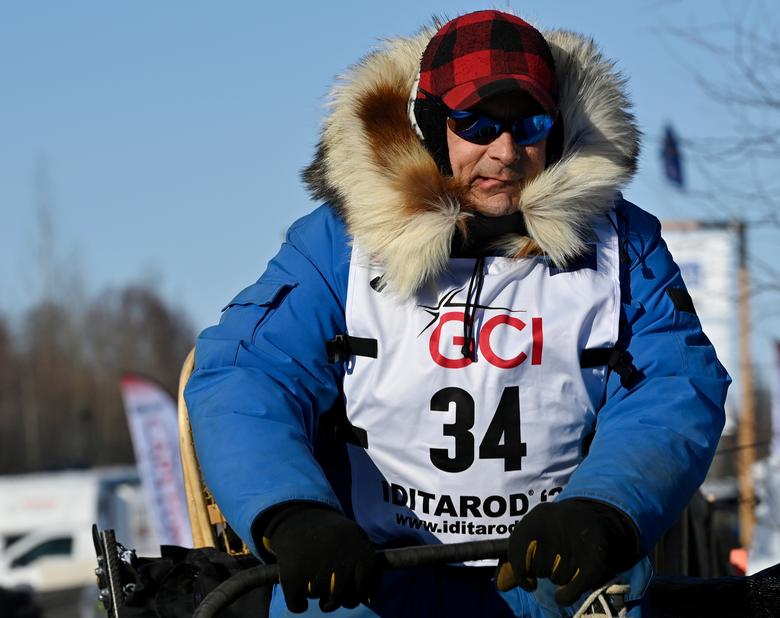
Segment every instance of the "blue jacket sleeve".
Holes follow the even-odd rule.
[[[598,412],[595,435],[588,454],[559,498],[581,497],[598,500],[618,507],[634,521],[640,534],[641,551],[649,553],[658,540],[677,518],[703,480],[710,465],[725,421],[724,402],[730,379],[690,307],[673,300],[674,288],[687,293],[679,271],[661,237],[659,220],[629,203],[620,201],[617,210],[624,250],[628,258],[622,277],[622,309],[619,345],[630,353],[635,367],[645,376],[631,388],[622,387],[619,375],[612,371],[607,381],[605,403]]]
[[[326,341],[345,331],[344,307],[350,251],[342,223],[326,205],[291,226],[285,242],[260,279],[239,293],[227,306],[218,325],[206,329],[197,340],[194,371],[185,390],[196,450],[204,478],[229,523],[255,553],[250,530],[256,515],[277,504],[297,500],[317,501],[341,509],[337,499],[312,451],[319,413],[327,411],[338,398],[342,367],[327,361]]]

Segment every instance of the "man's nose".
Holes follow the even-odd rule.
[[[493,159],[498,160],[507,165],[516,161],[519,155],[519,151],[509,131],[503,131],[490,145],[489,150],[489,154]]]

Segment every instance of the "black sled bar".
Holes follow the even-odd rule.
[[[488,559],[506,560],[508,548],[508,538],[439,545],[428,545],[403,548],[381,550],[377,552],[385,568],[405,568],[432,565],[438,565]],[[261,565],[236,574],[222,583],[209,593],[198,606],[193,614],[193,618],[213,618],[220,611],[249,590],[277,582],[279,577],[278,565]]]

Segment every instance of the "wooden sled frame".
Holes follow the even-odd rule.
[[[250,554],[249,548],[237,538],[228,525],[222,513],[203,479],[195,450],[187,405],[183,393],[194,368],[195,348],[192,348],[185,359],[180,374],[178,393],[178,421],[180,453],[187,506],[193,537],[193,548],[214,547],[235,556]]]

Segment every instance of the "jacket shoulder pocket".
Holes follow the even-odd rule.
[[[234,297],[222,310],[224,312],[229,308],[238,305],[243,306],[250,305],[254,305],[262,307],[270,307],[277,306],[281,301],[298,283],[294,283],[277,281],[265,281],[261,280],[245,288]]]
[[[222,316],[218,325],[204,332],[201,338],[213,338],[251,342],[257,329],[272,310],[281,305],[291,290],[297,287],[297,283],[280,281],[258,281],[239,292],[223,309]]]

